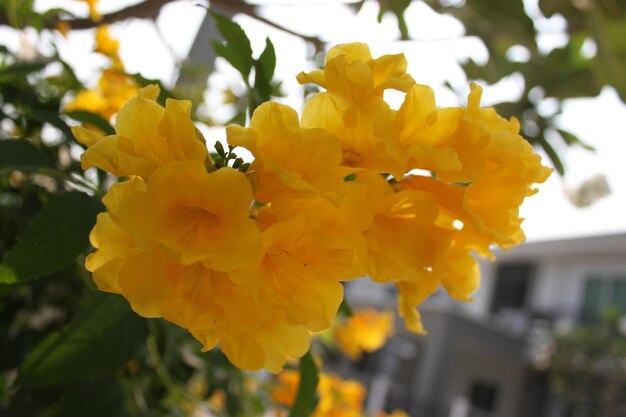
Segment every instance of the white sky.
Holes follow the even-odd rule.
[[[626,152],[626,137],[622,126],[626,118],[626,109],[612,88],[605,88],[598,98],[571,101],[566,104],[564,114],[559,120],[562,127],[579,135],[582,140],[596,147],[596,154],[581,149],[564,147],[560,150],[568,171],[565,179],[555,174],[541,187],[539,193],[526,201],[522,209],[525,230],[530,241],[561,237],[626,232],[626,163],[623,159]],[[409,71],[418,82],[431,85],[435,89],[439,105],[458,105],[458,97],[442,85],[446,79],[457,89],[469,91],[468,83],[457,61],[471,57],[479,62],[487,59],[487,51],[479,40],[463,37],[463,27],[454,18],[437,16],[421,3],[412,5],[406,15],[412,36],[420,41],[394,42],[399,33],[394,18],[387,16],[380,25],[376,23],[377,5],[373,2],[367,2],[358,17],[340,5],[322,4],[302,6],[300,1],[298,7],[291,7],[284,4],[266,7],[264,14],[279,23],[299,32],[318,36],[332,44],[352,41],[369,42],[374,57],[386,53],[404,52],[409,62]],[[114,25],[111,32],[121,40],[121,56],[129,72],[139,72],[150,78],[159,78],[170,84],[175,78],[175,62],[184,59],[204,15],[204,9],[195,6],[197,0],[181,0],[167,6],[155,25],[146,21],[132,20]],[[242,25],[253,42],[253,48],[258,55],[263,47],[266,36],[270,36],[276,48],[278,58],[276,78],[283,81],[283,90],[289,94],[283,101],[298,109],[301,105],[301,94],[294,76],[301,70],[311,68],[313,64],[306,62],[308,48],[302,41],[244,16],[235,18]],[[26,39],[45,47],[53,35],[63,57],[77,69],[78,76],[88,84],[95,84],[98,71],[106,62],[90,52],[94,44],[92,31],[78,31],[65,40],[54,34],[37,40],[34,33],[28,33]],[[597,173],[606,175],[612,191],[611,195],[584,209],[575,208],[564,196],[564,185],[574,186]],[[565,43],[563,20],[539,18],[537,27],[547,32],[539,37],[540,45],[545,51]],[[482,99],[485,104],[495,103],[503,98],[519,96],[523,88],[518,78],[513,77],[495,87],[486,89]],[[86,14],[86,5],[72,0],[40,0],[35,3],[37,8],[65,7],[79,14]],[[14,47],[20,43],[15,32],[0,28],[0,39]],[[119,0],[115,2],[102,1],[103,7],[120,7],[133,1]],[[527,9],[533,16],[537,13],[536,0],[527,0]],[[219,98],[211,104],[214,110],[220,106]],[[218,65],[227,74],[230,70],[227,65]],[[209,142],[219,139],[208,137]]]

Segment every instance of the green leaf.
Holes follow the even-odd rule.
[[[30,109],[24,113],[24,117],[43,123],[48,123],[60,130],[64,135],[68,139],[72,141],[76,141],[70,128],[67,124],[60,116],[59,112],[44,110]]]
[[[266,46],[263,52],[255,62],[255,78],[254,85],[251,92],[249,105],[250,109],[250,114],[252,114],[257,107],[270,99],[272,92],[272,86],[271,81],[273,77],[276,63],[276,56],[274,47],[269,38],[266,38]]]
[[[249,38],[238,24],[226,16],[211,11],[211,14],[215,20],[217,28],[220,33],[224,38],[224,42],[213,42],[213,46],[217,54],[225,59],[236,69],[240,72],[245,83],[248,84],[248,80],[254,61],[252,57],[252,50]]]
[[[347,303],[345,299],[341,301],[341,303],[338,310],[338,314],[347,317],[349,317],[353,315],[353,311],[349,304]]]
[[[580,140],[577,136],[570,132],[560,129],[556,129],[556,130],[568,146],[574,145],[578,145],[590,151],[595,151],[596,149],[592,146]]]
[[[290,412],[289,417],[307,417],[311,415],[316,405],[316,392],[319,378],[317,367],[313,360],[310,350],[300,359],[300,381],[295,402]]]
[[[39,59],[37,60],[24,62],[20,61],[11,65],[1,68],[0,69],[0,80],[5,80],[16,77],[22,77],[33,72],[42,71],[47,65],[51,63],[51,59]]]
[[[405,10],[411,5],[412,0],[379,0],[379,13],[377,19],[379,23],[381,22],[383,17],[385,13],[390,12],[396,16],[398,24],[398,28],[401,34],[401,40],[409,40],[409,32],[407,24],[404,17]]]
[[[0,265],[0,283],[21,283],[36,279],[56,271],[69,263],[88,248],[88,239],[89,233],[95,223],[97,214],[102,210],[100,202],[85,194],[77,192],[71,192],[57,195],[45,205],[43,209],[35,216],[18,236],[17,244],[5,253],[3,261]]]
[[[127,400],[127,395],[123,387],[115,381],[109,380],[79,385],[72,389],[67,390],[62,396],[49,407],[42,412],[38,417],[112,417],[110,416],[120,417],[129,415],[125,409],[125,404]]]
[[[543,135],[541,135],[535,139],[546,153],[550,159],[555,168],[560,175],[564,175],[565,169],[560,157],[557,152],[554,148],[547,140]]]
[[[86,111],[74,111],[65,113],[69,117],[79,122],[92,125],[103,131],[107,135],[113,135],[116,133],[114,128],[110,124],[109,122],[104,119],[98,114]]]
[[[28,355],[18,370],[17,385],[28,387],[90,381],[120,372],[130,359],[134,357],[138,348],[143,345],[148,332],[145,320],[134,313],[123,298],[116,295],[95,292],[89,294],[84,298],[76,315],[69,323],[58,332],[53,333],[36,346]]]
[[[43,168],[55,169],[55,162],[39,148],[28,141],[24,139],[8,139],[4,140],[0,140],[0,169],[4,168],[26,170],[35,170]]]

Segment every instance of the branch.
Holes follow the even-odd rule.
[[[142,2],[102,16],[102,19],[96,22],[88,18],[82,18],[66,20],[51,20],[45,22],[45,27],[52,30],[61,21],[69,23],[74,30],[90,29],[102,24],[110,24],[132,18],[136,18],[156,20],[162,7],[162,6],[175,0],[146,0]],[[300,38],[314,45],[316,52],[323,50],[324,42],[318,37],[305,35],[282,26],[264,17],[260,16],[256,6],[249,4],[242,0],[210,0],[212,5],[230,14],[244,14],[252,18],[284,32]],[[6,15],[0,8],[0,25],[10,25]]]

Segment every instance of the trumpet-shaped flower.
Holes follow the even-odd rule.
[[[332,191],[341,185],[343,177],[351,172],[339,168],[341,149],[340,142],[332,135],[321,129],[304,129],[300,127],[297,114],[294,110],[287,106],[274,103],[265,103],[258,107],[252,117],[249,129],[238,126],[228,126],[227,131],[229,145],[241,146],[249,150],[256,157],[250,168],[255,177],[255,197],[258,201],[267,202],[281,194],[298,195],[312,195]]]
[[[87,256],[86,263],[86,269],[93,273],[93,279],[100,290],[109,292],[122,293],[118,280],[118,273],[126,257],[136,251],[138,247],[127,231],[119,225],[117,218],[120,204],[129,194],[146,190],[146,183],[136,176],[127,181],[114,184],[102,200],[108,212],[98,214],[96,224],[90,234],[90,242],[97,251]]]
[[[145,317],[163,317],[189,330],[204,346],[205,350],[214,348],[218,343],[231,362],[242,369],[255,370],[262,368],[275,372],[279,371],[288,357],[301,357],[308,349],[310,334],[301,326],[287,323],[279,306],[272,304],[270,297],[252,293],[248,287],[234,283],[228,274],[209,269],[200,263],[183,265],[171,258],[168,254],[157,249],[143,251],[128,257],[119,274],[119,283],[123,294],[137,313]]]
[[[73,127],[72,130],[78,141],[89,147],[81,157],[83,170],[95,166],[119,176],[138,175],[145,179],[157,168],[170,162],[192,160],[204,163],[208,156],[204,140],[193,124],[190,118],[191,102],[168,99],[164,108],[155,102],[159,90],[157,86],[149,86],[140,90],[120,111],[116,120],[116,135],[102,136],[82,127]]]
[[[341,140],[342,148],[342,165],[349,167],[365,168],[384,173],[393,173],[398,179],[403,176],[406,157],[397,142],[376,137],[373,132],[374,122],[390,108],[383,99],[383,94],[386,89],[408,90],[415,82],[406,72],[407,63],[403,55],[386,55],[376,59],[372,58],[368,47],[364,44],[354,43],[337,46],[329,51],[324,68],[307,73],[299,73],[298,80],[302,83],[312,82],[326,88],[326,92],[318,93],[306,102],[303,110],[302,123],[304,127],[311,128],[315,127],[327,129]]]
[[[207,267],[220,271],[230,271],[253,261],[260,256],[261,244],[261,234],[249,216],[249,207],[252,201],[252,191],[244,175],[228,167],[208,174],[203,164],[194,160],[171,163],[159,168],[151,175],[145,191],[131,194],[122,202],[118,216],[123,227],[139,241],[156,243],[183,265],[202,261]]]

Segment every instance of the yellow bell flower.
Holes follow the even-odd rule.
[[[383,347],[387,339],[392,335],[394,328],[394,317],[392,312],[379,312],[373,309],[365,309],[354,312],[350,317],[340,320],[332,326],[332,333],[337,344],[344,354],[353,360],[359,360],[362,356],[364,352],[373,352]]]
[[[385,89],[393,89],[405,91],[416,82],[407,72],[407,62],[403,54],[387,55],[374,59],[367,45],[362,43],[349,43],[336,46],[329,50],[326,56],[324,68],[315,70],[308,73],[300,72],[297,77],[299,83],[315,83],[332,93],[336,93],[348,97],[352,101],[357,102],[368,96],[375,96],[382,97]]]
[[[261,234],[249,216],[249,207],[252,201],[251,187],[242,173],[227,167],[208,174],[204,165],[197,161],[191,160],[170,163],[154,171],[147,183],[146,191],[130,194],[121,204],[118,215],[120,224],[139,240],[154,242],[167,251],[174,259],[185,265],[201,261],[207,268],[228,272],[254,261],[261,254]]]
[[[156,168],[174,161],[194,160],[204,163],[208,156],[204,140],[190,119],[191,105],[190,101],[168,99],[164,108],[155,102],[159,92],[158,87],[153,85],[141,89],[136,96],[126,103],[119,113],[116,120],[116,135],[106,136],[98,135],[82,127],[73,127],[72,131],[77,140],[88,147],[81,157],[82,167],[86,169],[95,166],[119,176],[139,175],[146,180]]]
[[[337,136],[342,143],[342,165],[348,167],[365,168],[382,173],[391,173],[400,179],[404,173],[406,157],[396,141],[379,139],[373,133],[374,124],[379,117],[389,110],[389,106],[383,99],[384,90],[389,88],[405,91],[416,82],[406,73],[407,63],[403,55],[386,55],[373,60],[367,45],[358,43],[338,45],[328,52],[324,68],[307,73],[300,73],[297,78],[300,83],[312,82],[326,88],[326,92],[318,93],[305,103],[302,115],[302,126],[308,128],[323,128]]]
[[[292,196],[317,194],[331,191],[341,185],[343,177],[351,172],[340,168],[339,163],[341,159],[341,144],[334,136],[321,129],[304,129],[300,127],[297,113],[288,106],[267,102],[258,107],[251,118],[250,127],[230,126],[227,129],[228,144],[235,146],[241,146],[249,150],[256,157],[248,172],[254,172],[255,184],[255,199],[262,202],[267,202],[282,194],[288,194]]]
[[[126,257],[139,249],[135,242],[125,229],[120,226],[117,219],[120,204],[129,194],[146,190],[146,183],[138,177],[132,177],[127,181],[115,184],[103,198],[103,202],[108,212],[98,214],[96,224],[90,234],[90,242],[96,251],[87,256],[85,264],[87,270],[93,273],[93,279],[99,289],[106,292],[121,293],[122,291],[118,281],[118,273]]]

